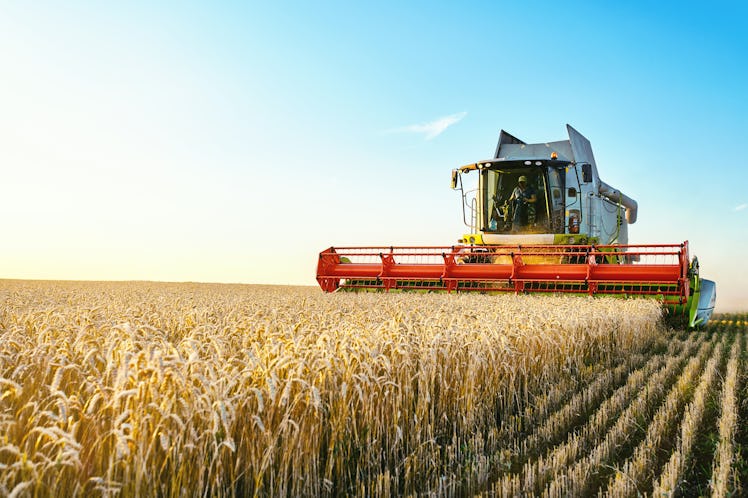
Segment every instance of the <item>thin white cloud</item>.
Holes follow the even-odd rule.
[[[461,121],[467,114],[467,112],[462,112],[438,118],[432,121],[425,123],[410,125],[390,130],[390,132],[399,133],[412,133],[423,134],[426,140],[430,140],[436,137],[445,131],[449,127]]]
[[[744,203],[735,207],[734,210],[736,212],[744,210],[747,208],[748,208],[748,203]]]

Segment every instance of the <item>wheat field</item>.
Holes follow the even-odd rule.
[[[746,316],[720,316],[705,332],[670,331],[659,320],[662,311],[656,301],[582,297],[348,293],[325,295],[318,288],[205,284],[0,281],[0,496],[537,496],[736,495],[746,473]]]

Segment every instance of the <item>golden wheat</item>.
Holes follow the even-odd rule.
[[[618,365],[623,355],[647,351],[658,335],[659,305],[646,301],[562,297],[344,294],[323,296],[317,289],[186,284],[25,282],[4,281],[1,288],[3,305],[0,317],[0,494],[65,495],[286,495],[352,494],[382,496],[421,492],[451,494],[466,475],[477,484],[488,480],[494,462],[487,458],[503,445],[495,417],[509,418],[523,413],[548,385],[595,364]]]

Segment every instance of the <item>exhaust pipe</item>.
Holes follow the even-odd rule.
[[[600,180],[598,192],[610,201],[614,203],[619,203],[626,208],[625,216],[628,223],[631,224],[635,223],[637,216],[637,211],[638,207],[637,202],[621,192]]]

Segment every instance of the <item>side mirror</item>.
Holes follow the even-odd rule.
[[[567,195],[569,197],[575,197],[577,196],[577,192],[575,188],[574,187],[570,187],[568,190]]]
[[[451,173],[451,187],[453,190],[457,189],[457,184],[458,180],[459,172],[457,169],[453,169]]]
[[[583,182],[586,183],[590,183],[593,181],[592,176],[592,165],[588,163],[584,163],[586,164],[582,164],[582,172]]]

